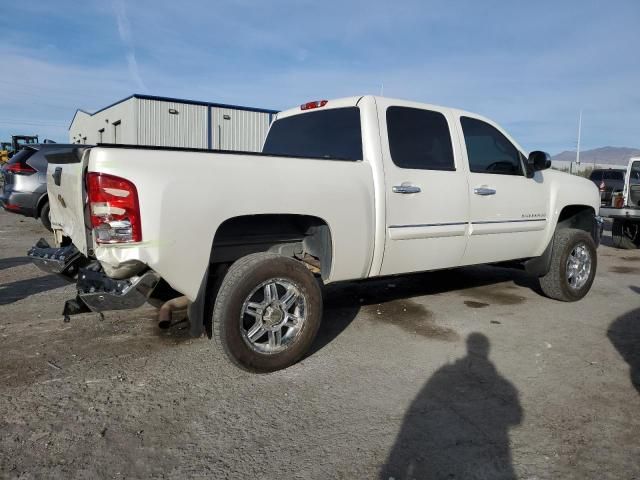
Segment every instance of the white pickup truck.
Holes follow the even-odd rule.
[[[589,290],[595,276],[601,223],[597,214],[601,197],[591,181],[551,170],[548,155],[538,151],[525,155],[523,149],[495,123],[478,115],[449,108],[372,96],[361,97],[312,102],[278,114],[271,126],[262,153],[252,153],[118,145],[102,145],[49,156],[48,185],[56,247],[40,242],[29,254],[43,268],[77,280],[78,296],[66,303],[64,314],[136,307],[148,300],[168,307],[187,306],[192,335],[212,335],[235,364],[252,371],[271,371],[292,365],[310,349],[322,317],[321,284],[342,281],[515,260],[537,278],[547,296],[564,301],[580,300]]]
[[[600,207],[600,216],[613,219],[612,228],[612,235],[613,245],[618,248],[627,249],[633,249],[640,248],[640,157],[630,158],[627,168],[622,192],[614,192],[611,199],[611,205]]]

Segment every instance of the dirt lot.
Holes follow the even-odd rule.
[[[346,478],[413,478],[640,479],[640,251],[614,251],[607,237],[599,250],[599,268],[594,288],[585,300],[571,305],[549,300],[537,293],[535,282],[521,272],[494,267],[469,268],[344,285],[327,289],[325,321],[312,354],[291,369],[268,375],[250,375],[230,366],[208,339],[189,339],[182,323],[165,332],[157,327],[153,308],[143,308],[132,312],[80,315],[65,325],[60,314],[63,302],[74,295],[73,286],[39,271],[21,256],[45,232],[36,221],[0,212],[0,477],[5,478]]]

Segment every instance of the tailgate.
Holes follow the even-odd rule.
[[[52,229],[62,231],[65,236],[70,237],[77,249],[87,256],[87,230],[85,224],[85,194],[84,177],[90,149],[86,147],[79,147],[63,151],[59,150],[46,156],[48,162],[47,175],[47,185],[51,216]]]

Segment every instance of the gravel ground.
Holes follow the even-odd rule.
[[[231,366],[208,339],[189,339],[185,323],[160,331],[152,307],[106,314],[102,322],[97,314],[79,315],[65,325],[60,314],[63,302],[74,295],[74,286],[41,272],[21,256],[45,232],[36,221],[0,211],[0,478],[319,478],[417,478],[628,479],[640,477],[640,251],[614,250],[608,237],[600,248],[598,274],[592,291],[581,303],[565,304],[541,297],[534,281],[518,271],[494,267],[478,267],[341,285],[327,289],[325,320],[312,354],[286,371],[265,375],[250,375]]]

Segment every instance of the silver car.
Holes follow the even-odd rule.
[[[42,144],[30,145],[17,153],[0,170],[4,185],[0,197],[0,205],[7,211],[30,217],[39,218],[44,226],[51,231],[46,181],[47,163],[46,155],[70,150],[79,145],[55,144]]]

